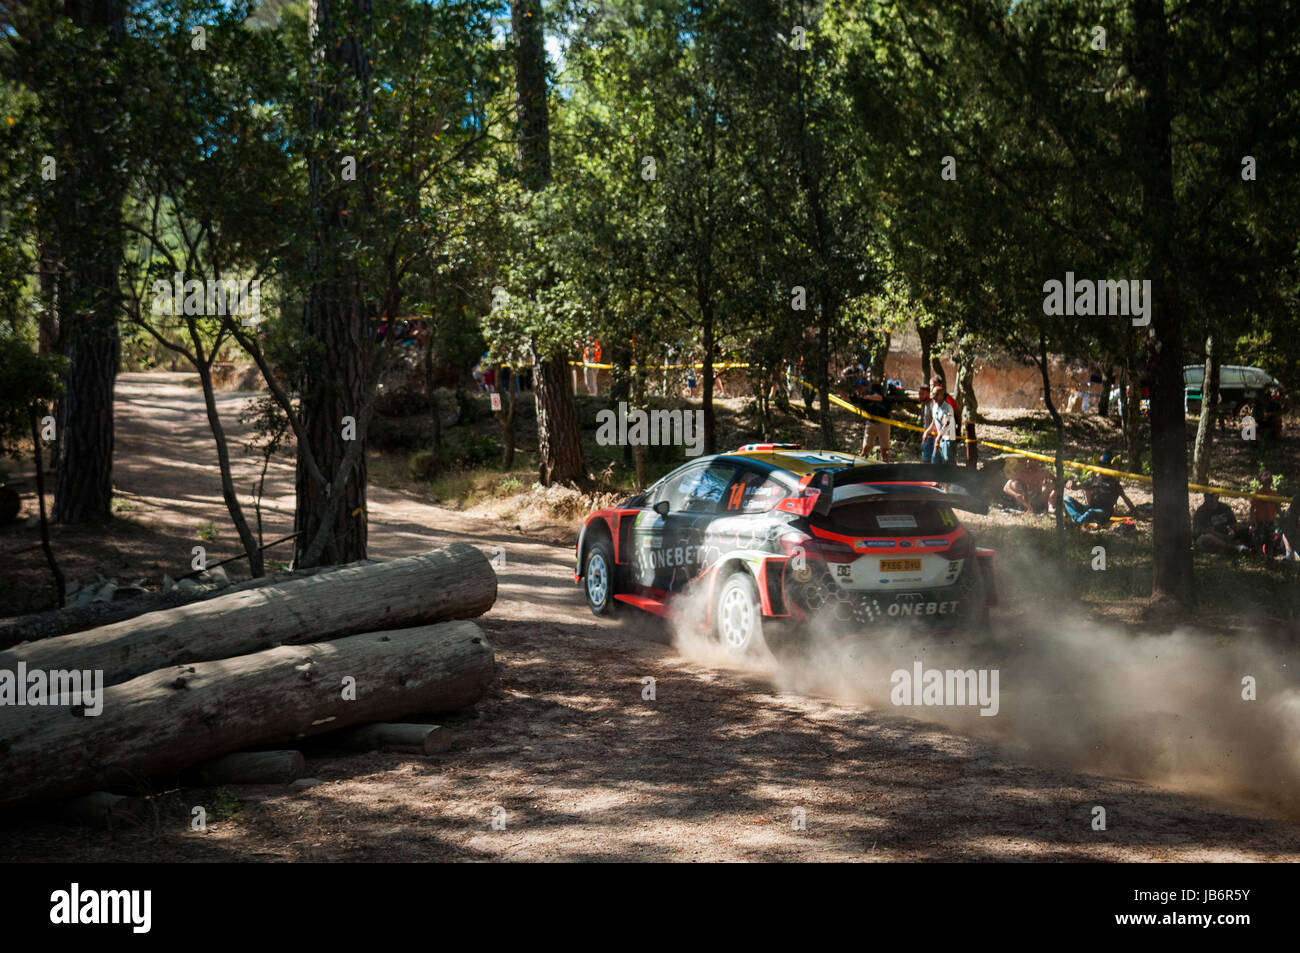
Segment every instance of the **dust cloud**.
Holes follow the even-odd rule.
[[[695,662],[759,674],[777,690],[823,696],[875,710],[942,724],[997,743],[1025,761],[1136,779],[1189,794],[1260,803],[1291,816],[1300,816],[1300,680],[1290,652],[1257,636],[1226,637],[1185,628],[1165,634],[1136,634],[1095,624],[1063,601],[1051,611],[1022,607],[993,613],[993,634],[981,640],[972,632],[932,636],[885,628],[867,638],[846,639],[825,625],[791,636],[765,624],[769,647],[743,660],[730,657],[702,626],[707,609],[700,595],[679,602],[670,622],[677,650]],[[970,686],[982,670],[989,684],[997,672],[997,713],[983,715],[973,692],[964,699],[955,693],[929,699],[940,704],[910,704],[927,698],[906,684],[918,672],[965,673]]]

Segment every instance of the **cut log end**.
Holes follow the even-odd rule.
[[[390,751],[423,755],[429,755],[445,751],[451,747],[452,739],[450,731],[444,727],[424,724],[398,724],[378,723],[339,732],[325,740],[346,749],[356,751]]]
[[[188,772],[194,781],[204,784],[287,784],[300,778],[305,772],[306,760],[300,751],[292,750],[233,753],[203,764]]]

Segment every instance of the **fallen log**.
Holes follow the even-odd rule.
[[[294,750],[269,751],[232,753],[200,765],[187,772],[186,780],[205,785],[234,784],[287,784],[303,776],[306,763],[302,752]]]
[[[72,606],[21,616],[0,619],[0,649],[8,649],[23,642],[46,639],[108,625],[150,613],[251,589],[260,588],[314,575],[324,571],[331,571],[340,567],[317,567],[261,577],[223,586],[212,585],[192,589],[177,587],[166,591],[145,593],[126,599]],[[372,561],[361,561],[348,566],[367,565]]]
[[[16,672],[18,661],[26,662],[28,670],[103,671],[103,684],[111,685],[175,664],[237,657],[279,645],[326,641],[351,634],[479,616],[493,605],[497,589],[496,575],[487,558],[476,548],[460,541],[442,549],[386,562],[344,567],[310,577],[221,596],[83,632],[19,645],[0,654],[0,668]]]
[[[356,751],[393,751],[426,755],[448,750],[451,745],[451,735],[448,729],[436,725],[418,724],[373,724],[343,731],[329,737],[328,742],[344,749]]]
[[[493,677],[493,651],[474,622],[458,621],[392,631],[364,633],[327,643],[278,647],[238,658],[168,667],[104,690],[101,714],[87,717],[65,707],[0,707],[0,804],[49,797],[67,797],[159,775],[174,776],[192,765],[252,746],[276,744],[357,725],[461,708],[479,700]]]

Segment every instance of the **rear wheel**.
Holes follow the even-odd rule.
[[[713,633],[728,654],[739,656],[755,653],[763,643],[763,619],[757,588],[751,576],[742,569],[727,577],[718,592],[713,609]]]
[[[619,604],[615,598],[614,573],[614,562],[611,544],[606,538],[599,538],[590,545],[586,554],[584,569],[584,588],[590,610],[597,616],[610,616],[616,614]]]

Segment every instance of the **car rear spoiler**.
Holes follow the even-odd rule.
[[[831,471],[832,488],[851,485],[881,483],[933,483],[945,502],[955,508],[979,514],[987,514],[989,504],[985,494],[987,474],[976,469],[946,465],[905,463],[901,464],[880,464],[847,468]]]

